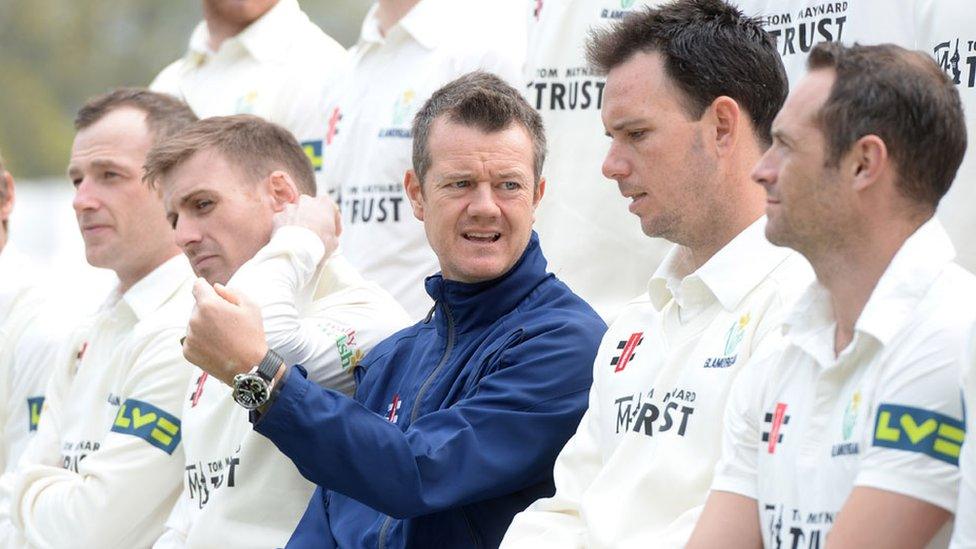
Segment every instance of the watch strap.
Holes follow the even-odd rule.
[[[271,382],[278,370],[283,364],[284,360],[273,350],[269,349],[264,357],[257,367],[255,373],[267,382]]]

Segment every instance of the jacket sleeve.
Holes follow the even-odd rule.
[[[110,547],[123,545],[140,535],[147,517],[168,512],[179,490],[184,458],[180,441],[179,419],[171,414],[180,410],[191,367],[183,360],[177,330],[162,330],[150,336],[133,357],[134,364],[123,386],[126,397],[108,433],[99,448],[78,461],[77,473],[54,463],[58,450],[49,448],[35,460],[22,461],[13,479],[10,515],[14,528],[21,532],[30,544],[39,547]],[[59,397],[42,416],[42,428],[60,420],[58,404],[64,392],[59,390]],[[32,445],[45,442],[47,433],[42,431]],[[154,421],[151,434],[144,421]]]
[[[575,429],[584,410],[594,356],[604,328],[581,322],[568,322],[529,337],[502,352],[500,368],[482,377],[472,391],[451,406],[420,417],[405,430],[355,401],[333,391],[322,389],[297,375],[288,376],[278,400],[256,424],[256,430],[271,439],[293,461],[304,476],[320,486],[346,495],[395,518],[408,518],[510,493],[547,477],[557,453]]]
[[[390,298],[377,288],[363,283],[340,253],[328,258],[320,271],[316,268],[324,255],[324,246],[316,235],[308,229],[287,226],[278,229],[269,243],[236,272],[228,286],[245,294],[260,307],[268,345],[279,353],[288,363],[308,365],[309,378],[319,384],[351,395],[355,388],[352,371],[359,357],[374,345],[407,323],[406,313]]]

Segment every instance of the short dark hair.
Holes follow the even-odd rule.
[[[891,44],[867,46],[857,44],[848,47],[838,43],[820,43],[811,52],[807,62],[809,70],[832,69],[836,76],[829,96],[818,114],[818,122],[825,135],[828,166],[835,166],[857,140],[866,135],[875,135],[882,139],[898,172],[898,187],[905,197],[934,209],[949,189],[966,151],[967,135],[961,100],[954,84],[929,56]]]
[[[430,167],[429,137],[431,124],[439,116],[447,116],[450,121],[477,128],[487,133],[502,131],[514,123],[523,127],[532,138],[534,157],[533,168],[536,185],[540,180],[546,154],[546,138],[541,116],[524,98],[520,92],[495,75],[481,71],[475,71],[464,75],[443,86],[432,94],[415,116],[412,129],[413,145],[412,165],[414,170],[421,183]]]
[[[256,180],[268,175],[279,168],[293,177],[300,192],[312,196],[316,195],[316,185],[314,173],[310,160],[294,136],[286,128],[252,115],[235,115],[207,118],[190,124],[177,134],[153,146],[147,154],[144,178],[151,187],[199,151],[212,150],[218,153],[245,176]]]
[[[75,117],[74,124],[76,130],[82,130],[94,124],[110,112],[121,107],[131,107],[145,112],[147,127],[153,138],[153,142],[159,142],[174,134],[187,125],[197,120],[196,116],[186,103],[170,95],[151,91],[144,88],[118,88],[92,98],[83,105]]]
[[[759,19],[745,16],[740,10],[722,0],[677,0],[657,7],[648,7],[630,14],[610,27],[591,31],[586,50],[588,62],[599,72],[606,73],[627,61],[636,53],[658,53],[663,57],[665,72],[686,98],[685,107],[690,117],[697,120],[717,97],[726,96],[733,98],[749,115],[757,135],[767,147],[771,142],[771,124],[788,94],[787,76],[773,39],[762,27]]]

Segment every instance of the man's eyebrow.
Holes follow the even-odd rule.
[[[181,206],[186,204],[191,201],[196,197],[201,194],[210,192],[209,189],[203,188],[199,188],[201,189],[196,189],[189,193],[183,196],[179,201],[179,203]]]
[[[646,120],[642,118],[626,118],[613,124],[610,129],[614,131],[619,131],[625,128],[636,125],[646,124]]]
[[[122,170],[127,169],[123,165],[111,159],[104,158],[102,159],[96,159],[91,162],[92,167],[104,169],[105,168],[114,168]]]

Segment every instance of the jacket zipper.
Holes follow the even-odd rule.
[[[442,309],[444,310],[447,323],[447,341],[444,354],[438,364],[421,386],[414,401],[414,407],[411,413],[410,420],[411,425],[416,420],[420,407],[420,403],[424,394],[429,387],[433,380],[446,363],[453,349],[455,336],[454,331],[455,329],[453,316],[448,306],[441,301]],[[388,516],[381,527],[378,536],[378,549],[384,549],[387,533],[392,522],[393,518]],[[432,307],[431,315],[434,309]]]

